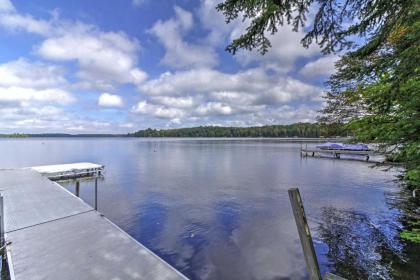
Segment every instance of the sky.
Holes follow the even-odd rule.
[[[270,37],[272,48],[264,56],[255,51],[240,51],[234,55],[224,51],[229,42],[244,32],[248,23],[241,20],[226,24],[223,15],[214,8],[222,0],[116,0],[112,1],[92,0],[53,1],[49,0],[0,0],[0,133],[42,133],[46,132],[83,133],[125,133],[147,128],[170,128],[206,125],[241,126],[253,126],[315,121],[323,102],[324,83],[333,71],[337,56],[323,56],[316,44],[304,49],[300,42],[304,35],[303,31],[293,32],[289,26],[281,27],[278,33]]]

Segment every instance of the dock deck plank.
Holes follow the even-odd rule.
[[[32,170],[2,170],[0,173],[0,189],[4,199],[5,223],[5,232],[8,232],[66,217],[92,210],[92,207],[73,195],[63,188]]]

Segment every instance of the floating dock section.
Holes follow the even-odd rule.
[[[36,171],[42,175],[52,180],[60,180],[76,178],[83,177],[96,176],[101,175],[104,169],[104,165],[95,164],[93,163],[83,162],[81,163],[63,164],[53,165],[37,166],[28,168]]]
[[[2,196],[4,209],[2,231],[6,244],[7,257],[11,280],[48,279],[182,279],[187,278],[114,224],[79,198],[46,177],[49,173],[52,178],[68,176],[70,171],[78,176],[80,170],[87,169],[91,172],[96,167],[79,164],[78,168],[69,169],[40,167],[10,170],[0,170],[0,192]]]

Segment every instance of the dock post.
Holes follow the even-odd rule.
[[[94,205],[96,206],[94,207],[97,212],[98,208],[98,177],[95,177],[95,203]]]
[[[4,223],[4,204],[3,197],[4,196],[0,195],[0,247],[2,247],[5,243],[4,232],[5,234]]]
[[[309,279],[314,280],[322,280],[317,259],[312,240],[304,209],[301,197],[298,188],[290,188],[288,192],[293,212],[299,235],[305,259],[309,275]]]
[[[78,197],[79,197],[80,191],[80,182],[78,181],[76,181],[75,191],[75,195]]]

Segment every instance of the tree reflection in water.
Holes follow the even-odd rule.
[[[364,213],[352,210],[345,210],[329,207],[322,209],[321,217],[322,221],[318,229],[318,234],[323,243],[327,244],[328,249],[323,257],[327,257],[329,264],[328,270],[348,279],[420,279],[420,245],[404,243],[398,237],[398,230],[386,230],[382,223],[388,223],[388,221],[383,221],[379,224],[374,222]]]

